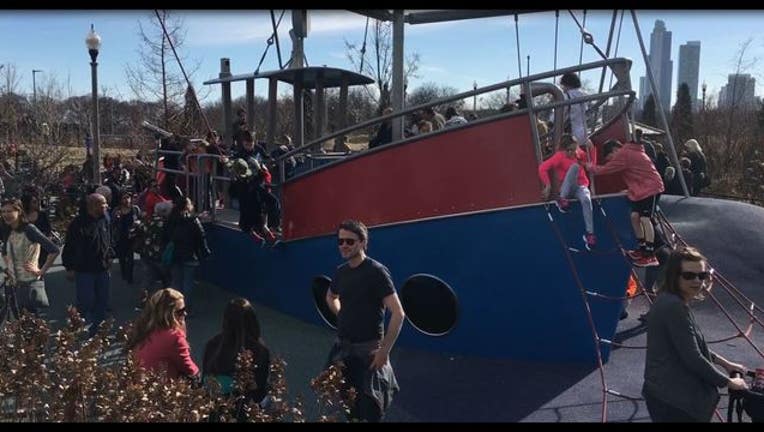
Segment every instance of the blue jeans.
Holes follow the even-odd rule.
[[[172,280],[172,287],[181,292],[184,296],[185,306],[190,308],[190,297],[194,282],[194,276],[196,268],[199,265],[195,262],[187,262],[185,263],[174,263],[171,268]]]
[[[98,327],[105,317],[110,298],[110,273],[107,271],[99,273],[93,273],[77,272],[75,276],[76,292],[76,305],[79,312],[86,323],[91,323],[90,334],[92,337],[97,331]]]
[[[560,188],[560,197],[568,199],[575,197],[580,201],[582,209],[586,232],[592,234],[594,233],[593,222],[593,210],[589,188],[585,186],[578,185],[578,176],[580,168],[579,164],[575,163],[568,170]]]

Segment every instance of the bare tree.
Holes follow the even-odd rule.
[[[346,54],[348,59],[359,71],[374,78],[376,83],[376,93],[366,86],[368,96],[376,103],[378,114],[385,107],[390,105],[392,72],[392,23],[375,20],[371,33],[371,56],[365,52],[365,43],[361,45],[345,40]],[[410,78],[418,78],[417,72],[419,67],[420,57],[418,53],[412,53],[405,59],[404,72],[405,81],[408,82]]]
[[[5,137],[7,143],[13,141],[18,130],[17,121],[17,117],[21,110],[21,99],[24,98],[17,94],[21,79],[19,75],[15,64],[9,63],[2,68],[2,75],[0,75],[3,84],[2,93],[2,99],[0,105],[0,112],[2,116],[0,120],[5,131]]]
[[[432,101],[459,93],[456,88],[448,86],[439,86],[433,82],[427,82],[417,87],[410,92],[407,100],[408,104],[413,106],[428,103]],[[433,106],[434,109],[442,111],[448,106],[454,106],[460,109],[464,106],[464,100],[456,100],[443,105]]]
[[[748,104],[743,89],[738,87],[738,80],[734,80],[727,88],[724,97],[719,96],[717,105],[712,102],[695,114],[696,133],[703,138],[702,146],[707,159],[708,172],[712,182],[709,188],[710,192],[731,196],[743,196],[747,191],[745,170],[750,161],[761,157],[754,152],[760,145],[757,139],[757,106]],[[755,69],[759,59],[749,55],[749,49],[753,39],[749,38],[741,43],[732,60],[734,74],[742,74]]]
[[[158,13],[161,24],[153,14],[147,25],[138,21],[138,32],[141,42],[141,46],[139,50],[139,61],[137,65],[127,64],[125,68],[128,83],[135,96],[140,100],[161,100],[163,105],[161,123],[164,128],[172,130],[181,127],[184,102],[187,84],[176,63],[172,49],[162,29],[162,22],[173,45],[177,51],[183,46],[186,34],[183,20],[167,11],[163,10]],[[180,57],[189,76],[189,80],[199,68],[200,62],[193,62],[188,68],[186,58]]]

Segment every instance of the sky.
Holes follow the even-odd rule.
[[[53,80],[64,89],[64,96],[89,95],[91,90],[90,60],[84,41],[92,23],[102,39],[98,70],[99,88],[123,101],[135,98],[126,82],[126,64],[137,65],[140,46],[137,22],[147,25],[156,18],[152,10],[108,11],[69,10],[61,11],[7,11],[0,12],[0,64],[14,64],[20,77],[20,92],[32,95],[32,70],[37,68],[36,81],[38,92]],[[410,80],[409,89],[430,82],[464,91],[472,89],[473,83],[484,86],[519,76],[514,17],[505,16],[434,24],[406,25],[405,52],[420,55],[419,77]],[[756,95],[764,96],[764,68],[764,11],[704,11],[638,10],[637,16],[648,53],[650,37],[656,19],[662,19],[672,34],[672,59],[674,63],[672,86],[672,104],[675,97],[679,50],[680,45],[692,40],[701,40],[699,83],[707,82],[709,96],[716,94],[736,67],[736,60],[742,44],[751,39],[744,60],[756,66],[746,71],[756,78]],[[183,65],[200,64],[193,81],[195,87],[203,88],[202,81],[218,77],[221,56],[230,58],[232,74],[251,73],[256,68],[272,30],[269,11],[264,10],[197,10],[171,12],[183,19],[187,34],[181,53],[186,59]],[[346,58],[345,41],[361,45],[367,18],[344,10],[311,11],[309,34],[304,43],[308,64],[355,69]],[[522,75],[526,74],[529,56],[530,74],[554,69],[555,13],[551,11],[519,15],[519,38]],[[580,51],[580,33],[569,11],[560,11],[557,67],[578,65]],[[634,60],[631,76],[632,86],[637,92],[645,68],[631,16],[627,13],[623,18],[617,54]],[[594,37],[595,44],[605,51],[612,14],[610,10],[587,11],[585,27]],[[290,57],[291,43],[288,34],[292,16],[287,10],[279,30],[283,62]],[[275,44],[265,58],[260,71],[278,69]],[[198,91],[208,103],[220,98],[220,86]],[[593,48],[584,45],[583,62],[598,61],[600,57]],[[242,82],[232,85],[234,99],[246,93]],[[600,74],[591,73],[581,77],[596,87]],[[265,96],[267,89],[266,81],[256,81],[256,93]],[[580,23],[583,19],[583,10],[573,10]],[[0,87],[5,87],[5,80],[0,78]],[[280,85],[279,92],[288,90]]]

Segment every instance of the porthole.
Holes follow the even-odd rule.
[[[337,329],[337,317],[329,308],[326,302],[326,294],[331,284],[331,278],[324,275],[314,277],[311,288],[314,300],[315,306],[319,314],[325,323],[333,329]]]
[[[400,291],[401,302],[407,318],[416,329],[429,336],[443,336],[448,334],[456,325],[458,314],[458,301],[452,288],[442,280],[434,276],[426,274],[418,274],[410,277],[405,281]]]

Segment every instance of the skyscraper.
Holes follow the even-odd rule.
[[[700,49],[701,45],[700,41],[689,41],[685,44],[680,46],[679,51],[678,78],[677,89],[685,82],[688,86],[693,108],[697,110],[698,104],[698,91],[699,69]]]
[[[732,106],[734,104],[736,107],[751,108],[756,106],[757,102],[755,94],[755,79],[749,74],[728,74],[728,83],[722,87],[719,97],[719,107],[723,108]]]
[[[661,20],[656,20],[654,28],[651,34],[649,60],[652,67],[652,71],[656,86],[660,96],[660,101],[656,100],[656,106],[659,101],[664,110],[670,110],[671,106],[670,104],[671,98],[673,63],[671,59],[671,41],[672,33],[666,30],[665,23]],[[652,89],[648,81],[647,77],[645,77],[644,93],[639,95],[643,105],[652,92]]]

